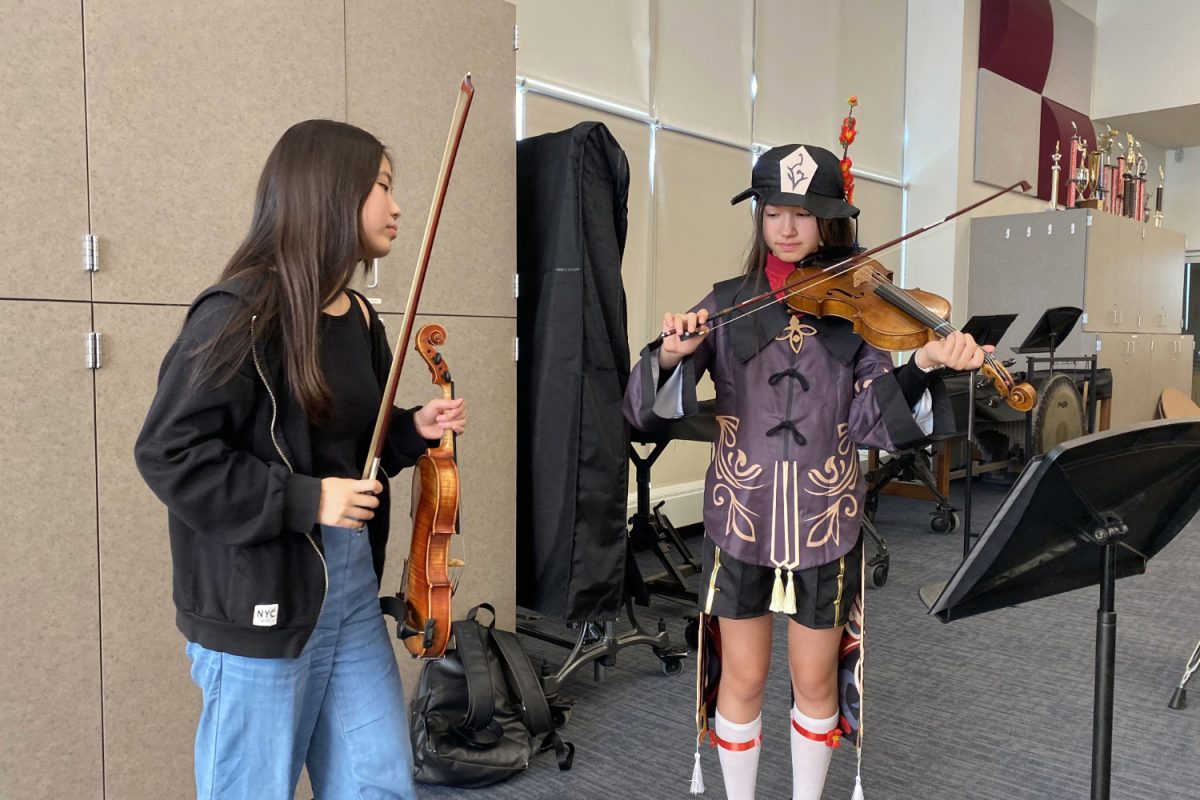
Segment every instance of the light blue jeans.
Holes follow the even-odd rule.
[[[322,526],[322,540],[330,584],[317,626],[301,654],[295,659],[250,658],[212,651],[190,641],[185,649],[192,663],[191,676],[204,693],[195,746],[197,797],[201,800],[292,800],[302,767],[306,764],[317,800],[413,800],[412,755],[400,677],[386,627],[380,610],[368,536],[350,529]]]

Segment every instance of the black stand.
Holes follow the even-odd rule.
[[[966,454],[964,469],[963,544],[963,554],[964,560],[973,545],[971,511],[975,440],[975,415],[976,383],[979,379],[977,371],[971,371],[968,375]],[[1001,314],[1003,315],[972,316],[963,327],[963,332],[970,334],[977,344],[996,346],[1017,316],[1016,314]]]
[[[630,518],[630,543],[638,547],[652,550],[665,569],[662,573],[638,581],[639,585],[635,590],[635,597],[640,605],[647,605],[649,592],[696,602],[697,592],[688,588],[687,577],[700,572],[701,566],[682,540],[674,526],[661,510],[666,501],[660,501],[654,508],[650,509],[651,468],[670,440],[666,439],[654,439],[634,429],[628,455],[634,464],[637,493],[637,504],[635,512]],[[634,442],[653,445],[652,450],[643,458],[634,447]],[[682,558],[682,563],[677,563],[670,558],[669,551],[672,545]]]
[[[1092,754],[1092,800],[1107,800],[1110,792],[1116,625],[1115,579],[1144,572],[1149,559],[1161,551],[1200,510],[1200,419],[1147,423],[1071,440],[1028,463],[974,548],[947,583],[925,586],[919,593],[932,614],[947,622],[1097,584],[1101,587],[1096,627],[1095,683]]]
[[[1075,307],[1065,306],[1046,309],[1024,341],[1019,347],[1013,348],[1013,352],[1021,354],[1036,353],[1047,353],[1053,357],[1055,347],[1066,339],[1082,314],[1082,310]]]

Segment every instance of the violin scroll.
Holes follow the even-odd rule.
[[[437,349],[447,341],[447,330],[439,324],[431,323],[424,326],[417,332],[415,349],[426,364],[430,371],[433,383],[443,388],[444,393],[448,386],[453,384],[448,366],[444,358]]]
[[[1037,397],[1035,389],[1028,383],[1017,384],[1010,374],[999,361],[989,357],[985,361],[980,370],[993,384],[997,391],[1009,406],[1018,411],[1025,412],[1032,410],[1036,403]]]

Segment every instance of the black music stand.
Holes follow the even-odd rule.
[[[975,399],[977,371],[972,371],[968,378],[966,456],[964,468],[964,492],[963,515],[964,559],[969,552],[972,544],[972,519],[971,514],[973,471],[975,436]],[[1017,318],[1016,314],[972,316],[963,327],[962,332],[970,334],[977,344],[996,346],[1003,337],[1012,323]]]
[[[1100,606],[1097,614],[1091,800],[1106,800],[1110,794],[1116,619],[1114,598],[1116,578],[1144,573],[1147,561],[1165,547],[1200,509],[1200,419],[1151,422],[1087,436],[1060,444],[1047,455],[1035,457],[1025,467],[978,542],[947,583],[922,587],[920,595],[932,614],[947,622],[1093,585],[1100,585]]]
[[[1043,314],[1020,346],[1013,348],[1013,352],[1021,354],[1038,353],[1048,353],[1052,359],[1055,348],[1065,340],[1082,314],[1082,310],[1075,307],[1066,306],[1048,308]]]
[[[963,333],[970,334],[978,345],[997,345],[1016,318],[1018,314],[999,314],[997,315],[977,315],[970,318],[961,329]]]

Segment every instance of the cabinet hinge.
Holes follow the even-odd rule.
[[[83,270],[86,272],[98,272],[98,248],[97,237],[94,235],[88,234],[83,236]]]
[[[87,333],[86,353],[87,368],[93,370],[99,369],[102,364],[101,333],[93,331]]]
[[[514,298],[519,298],[519,274],[514,274],[513,279],[513,294]]]
[[[514,337],[514,362],[519,362],[519,337]]]
[[[513,32],[513,50],[518,52],[519,48],[519,26],[514,23]]]
[[[1086,217],[1086,226],[1091,228],[1092,224],[1093,218],[1091,214],[1087,214]]]

